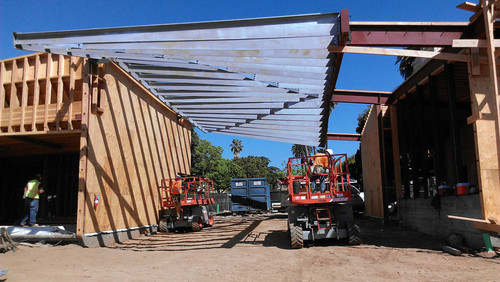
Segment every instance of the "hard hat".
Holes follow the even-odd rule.
[[[331,149],[327,149],[326,151],[329,155],[333,155],[333,150]]]

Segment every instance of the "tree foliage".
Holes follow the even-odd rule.
[[[276,167],[269,166],[270,161],[267,157],[261,156],[250,156],[242,158],[236,157],[232,160],[226,159],[222,157],[223,150],[222,147],[213,145],[208,141],[200,138],[196,132],[192,131],[191,148],[191,174],[194,176],[208,178],[214,181],[215,189],[219,191],[230,191],[230,183],[232,178],[266,178],[268,183],[272,189],[276,189],[278,185],[278,179],[285,176],[283,171]],[[240,140],[241,149],[243,147]],[[235,140],[240,141],[234,138],[233,145]]]
[[[312,146],[308,146],[299,144],[294,144],[291,149],[292,153],[295,157],[303,157],[310,156],[314,149]]]

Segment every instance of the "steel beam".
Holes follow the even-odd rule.
[[[328,140],[347,141],[360,141],[361,135],[362,134],[356,134],[338,133],[327,133],[327,136]]]
[[[392,92],[376,91],[347,90],[339,89],[335,89],[333,93],[333,102],[359,103],[370,104],[385,104],[390,96],[392,95]]]

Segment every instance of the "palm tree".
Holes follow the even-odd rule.
[[[231,145],[230,143],[231,150],[233,153],[234,159],[236,159],[240,157],[240,152],[241,152],[243,148],[242,141],[237,139],[233,139]]]
[[[315,151],[315,148],[311,146],[309,146],[298,144],[293,144],[291,150],[295,157],[306,157],[310,155],[311,153],[311,152]]]

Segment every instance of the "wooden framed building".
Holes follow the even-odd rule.
[[[393,92],[385,105],[373,105],[361,138],[364,181],[367,203],[367,214],[390,221],[391,217],[387,209],[388,204],[397,201],[398,213],[394,218],[403,225],[431,235],[445,237],[453,232],[463,234],[470,246],[479,247],[483,245],[482,233],[489,232],[498,244],[500,209],[500,175],[498,170],[500,161],[498,152],[500,145],[498,78],[497,41],[497,22],[492,16],[497,4],[481,0],[479,5],[467,3],[458,6],[475,12],[458,37],[446,44],[442,50],[421,63],[411,76]],[[436,196],[440,187],[450,187],[440,196]],[[441,58],[437,54],[464,57]],[[458,186],[467,187],[467,191],[459,193]]]
[[[190,145],[192,125],[189,121],[182,119],[146,88],[113,62],[98,64],[96,60],[68,56],[40,53],[1,61],[0,62],[0,172],[0,224],[14,224],[21,218],[23,206],[22,194],[25,182],[37,173],[41,173],[47,193],[41,198],[39,215],[43,224],[68,224],[75,226],[76,237],[84,239],[95,238],[102,239],[102,235],[145,228],[153,228],[157,225],[159,208],[157,187],[160,179],[172,177],[179,173],[190,173]]]

